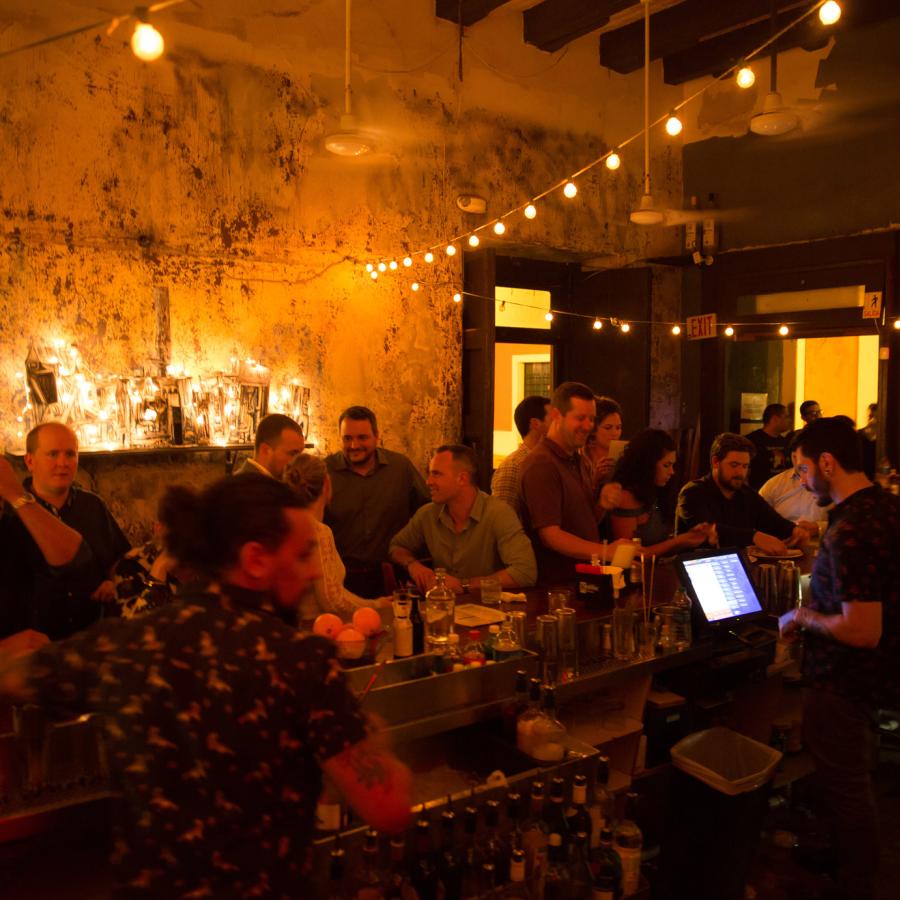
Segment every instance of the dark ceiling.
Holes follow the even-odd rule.
[[[651,59],[663,59],[664,81],[673,85],[706,75],[719,76],[765,42],[774,31],[780,30],[816,4],[813,0],[686,0],[669,2],[651,2]],[[587,34],[598,32],[599,63],[623,75],[640,69],[643,64],[642,0],[543,0],[522,12],[522,41],[550,53]],[[824,27],[814,13],[775,42],[777,52],[799,47],[810,50],[822,48],[832,36],[852,27],[875,23],[900,15],[898,0],[842,0],[843,14],[837,25]],[[471,28],[493,11],[507,5],[511,0],[435,0],[436,17]]]

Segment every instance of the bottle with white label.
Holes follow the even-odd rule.
[[[395,658],[405,658],[413,655],[413,624],[410,619],[411,603],[410,599],[394,599],[393,604],[394,614],[393,627],[393,653]]]
[[[643,835],[636,821],[638,795],[630,791],[626,796],[625,814],[615,831],[614,847],[619,856],[622,866],[622,897],[628,897],[638,892],[640,881],[640,870]]]

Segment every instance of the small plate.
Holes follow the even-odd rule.
[[[785,554],[775,554],[767,553],[755,546],[747,547],[747,554],[757,559],[770,560],[792,560],[801,558],[803,555],[803,551],[797,548],[788,549]]]

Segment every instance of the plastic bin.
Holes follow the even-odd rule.
[[[658,896],[678,900],[742,900],[747,876],[759,843],[760,834],[767,810],[772,776],[782,753],[727,728],[715,727],[686,737],[671,749],[673,765],[669,789]]]

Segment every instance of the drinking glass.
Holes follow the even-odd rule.
[[[778,608],[778,592],[776,566],[770,563],[758,564],[758,572],[759,576],[758,587],[759,596],[764,609],[768,612],[772,613],[776,613]]]
[[[516,610],[506,613],[510,626],[516,636],[518,643],[522,648],[526,648],[527,634],[527,612],[520,610]]]
[[[613,650],[615,658],[621,660],[631,659],[635,654],[635,641],[634,637],[635,611],[630,608],[614,608],[612,617],[613,635]]]
[[[640,621],[638,624],[638,655],[643,659],[653,658],[656,652],[657,630],[657,623],[653,621]]]
[[[548,613],[554,614],[559,608],[571,608],[571,590],[560,588],[554,589],[548,591]]]
[[[536,620],[536,643],[540,656],[542,671],[542,681],[546,684],[556,685],[558,674],[558,620],[556,615],[539,615]]]
[[[558,624],[558,638],[560,673],[561,680],[565,682],[574,679],[578,674],[577,636],[576,629],[576,614],[574,609],[563,607],[555,611]]]
[[[482,578],[480,581],[480,590],[481,604],[487,607],[498,610],[501,608],[502,591],[499,579],[493,578]]]

